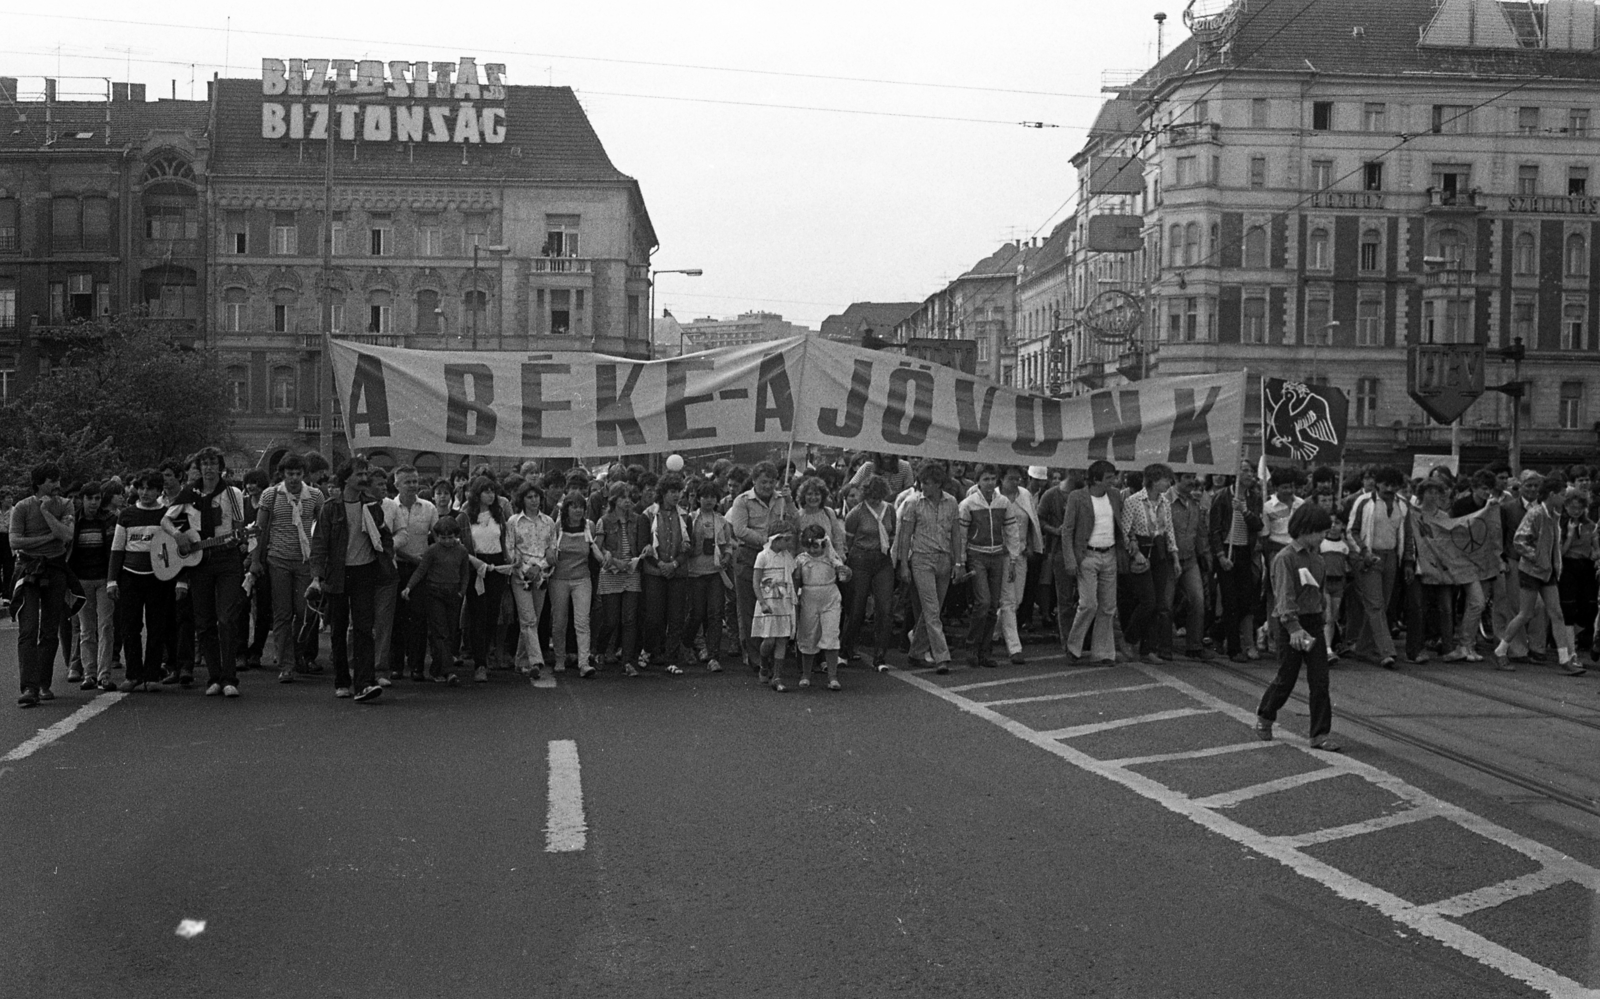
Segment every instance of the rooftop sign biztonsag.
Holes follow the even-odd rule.
[[[327,139],[330,118],[340,139],[380,142],[475,143],[503,144],[506,134],[504,64],[490,63],[482,65],[482,80],[476,59],[465,56],[457,62],[425,62],[331,59],[262,59],[262,95],[268,98],[312,98],[304,101],[267,100],[261,106],[261,136],[265,139]],[[339,103],[341,97],[365,96],[366,100]]]

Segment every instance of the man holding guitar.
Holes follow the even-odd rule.
[[[200,470],[200,480],[179,493],[161,525],[176,537],[179,554],[187,560],[193,550],[200,549],[200,563],[184,571],[193,609],[197,650],[209,667],[207,696],[239,697],[235,628],[239,603],[243,599],[244,559],[237,543],[246,527],[242,491],[224,481],[225,461],[219,449],[207,447],[194,456]],[[180,519],[186,522],[187,531],[178,527]],[[159,575],[161,563],[158,555],[156,563]]]

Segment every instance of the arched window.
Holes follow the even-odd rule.
[[[373,290],[369,295],[367,320],[365,324],[365,332],[369,334],[388,334],[392,332],[392,293],[386,290]]]
[[[416,467],[421,481],[425,484],[441,476],[443,468],[442,460],[438,454],[431,452],[418,452],[411,463]]]
[[[420,334],[437,334],[440,328],[439,295],[437,291],[426,289],[417,291],[415,299],[415,331]]]
[[[1513,267],[1514,273],[1518,275],[1530,275],[1535,274],[1537,270],[1535,237],[1529,232],[1520,232],[1514,240]]]
[[[295,371],[292,367],[281,366],[272,368],[270,380],[270,409],[276,413],[293,413],[297,407],[297,380]]]
[[[1263,227],[1258,226],[1252,228],[1246,233],[1244,245],[1244,267],[1260,269],[1267,267],[1267,233]]]
[[[1588,258],[1586,240],[1581,234],[1573,233],[1566,239],[1566,274],[1570,276],[1581,276],[1588,273]]]
[[[1378,229],[1369,229],[1364,231],[1361,238],[1359,266],[1361,271],[1371,272],[1381,270],[1382,266],[1382,236]]]
[[[1200,228],[1197,222],[1190,222],[1185,226],[1184,247],[1184,262],[1187,267],[1198,263],[1200,258]]]
[[[1435,233],[1434,256],[1441,257],[1447,261],[1447,267],[1460,268],[1465,260],[1466,249],[1465,238],[1459,230],[1452,228],[1444,228]]]
[[[1212,223],[1209,228],[1209,237],[1207,247],[1207,260],[1214,262],[1217,255],[1217,249],[1220,237],[1220,225],[1217,223]]]
[[[250,407],[248,369],[242,365],[234,365],[227,368],[226,379],[228,390],[229,411],[236,413],[243,413],[248,411]]]
[[[1183,240],[1183,233],[1181,225],[1173,224],[1170,229],[1169,242],[1169,266],[1175,268],[1180,266]]]
[[[1324,228],[1318,228],[1311,231],[1308,243],[1308,268],[1321,270],[1330,269],[1332,265],[1330,239],[1328,230]]]
[[[463,299],[464,318],[470,328],[481,332],[486,331],[487,293],[481,290],[467,292]]]

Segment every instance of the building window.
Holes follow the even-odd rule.
[[[579,252],[578,232],[580,217],[575,215],[546,215],[546,237],[542,255],[548,257],[577,257]]]
[[[1525,106],[1518,109],[1517,120],[1517,133],[1525,135],[1535,135],[1540,132],[1541,124],[1540,108],[1535,106]]]
[[[982,363],[987,363],[990,358],[989,339],[985,336],[980,336],[977,340],[977,360]]]
[[[1590,111],[1586,108],[1570,109],[1567,132],[1570,137],[1585,138],[1589,136],[1590,126]]]
[[[392,294],[386,290],[379,290],[369,293],[366,334],[392,334]]]
[[[1263,129],[1268,127],[1268,100],[1261,98],[1252,98],[1250,106],[1250,127],[1256,129]]]
[[[1441,205],[1454,205],[1459,197],[1465,197],[1471,189],[1471,167],[1467,164],[1441,164],[1434,167],[1432,177],[1434,190],[1439,192]]]
[[[1359,426],[1377,426],[1377,416],[1379,385],[1379,379],[1371,377],[1365,377],[1357,379],[1355,398],[1355,423]]]
[[[1190,222],[1185,225],[1184,246],[1184,262],[1187,267],[1200,263],[1200,228],[1197,222]]]
[[[638,295],[628,295],[627,300],[627,337],[636,338],[640,336],[641,326],[641,316],[642,298]]]
[[[439,292],[429,289],[417,291],[415,298],[415,321],[414,328],[417,333],[430,335],[437,334],[440,327]]]
[[[1532,233],[1524,231],[1517,234],[1514,240],[1513,249],[1513,270],[1516,275],[1532,275],[1536,273],[1537,263],[1535,238]]]
[[[1568,195],[1574,197],[1587,197],[1587,183],[1589,176],[1589,168],[1585,166],[1574,166],[1568,168]]]
[[[436,216],[420,219],[417,232],[417,255],[422,256],[442,256],[442,229]]]
[[[1318,228],[1311,231],[1308,242],[1307,269],[1325,270],[1332,269],[1330,234],[1326,228]]]
[[[270,383],[270,408],[275,413],[293,413],[297,407],[297,381],[294,369],[289,367],[276,367],[272,369]]]
[[[1423,302],[1423,321],[1424,343],[1465,343],[1471,341],[1471,302],[1463,299],[1452,299],[1444,300],[1428,299]]]
[[[1357,303],[1357,323],[1356,340],[1357,346],[1381,346],[1383,342],[1382,327],[1383,299],[1374,297],[1363,297]]]
[[[463,298],[463,315],[469,329],[476,333],[488,332],[486,317],[488,297],[487,293],[481,290],[467,291]]]
[[[331,222],[331,252],[333,256],[342,256],[348,254],[348,226],[341,213],[337,213]]]
[[[1587,305],[1580,301],[1568,301],[1563,307],[1563,312],[1560,343],[1560,350],[1582,350],[1586,343]]]
[[[1174,268],[1180,267],[1182,260],[1182,226],[1175,224],[1170,227],[1169,250],[1169,267]]]
[[[55,197],[51,203],[51,247],[56,250],[79,249],[81,242],[81,226],[80,203],[76,197]]]
[[[1376,132],[1380,133],[1386,131],[1386,103],[1364,103],[1363,112],[1363,130],[1367,132]]]
[[[225,239],[225,251],[234,255],[246,255],[248,251],[248,233],[246,229],[240,228],[229,232]]]
[[[278,333],[289,333],[290,306],[280,303],[275,303],[273,307],[273,332]]]
[[[14,329],[16,325],[16,312],[17,292],[15,288],[8,288],[0,287],[0,329]]]
[[[1183,187],[1196,182],[1196,156],[1182,156],[1177,158],[1174,186]]]
[[[1561,383],[1559,417],[1561,429],[1570,430],[1580,429],[1582,421],[1584,382],[1570,381]]]
[[[1382,268],[1382,238],[1380,232],[1376,229],[1367,229],[1362,234],[1359,252],[1359,268],[1365,272],[1376,272]]]
[[[1245,236],[1244,247],[1244,267],[1262,269],[1267,267],[1267,233],[1263,227],[1257,226],[1248,230]]]
[[[1363,189],[1369,191],[1383,191],[1383,162],[1370,162],[1363,165]]]
[[[1436,232],[1433,256],[1445,259],[1447,268],[1460,269],[1465,259],[1466,252],[1464,235],[1458,230],[1453,228],[1443,228]]]
[[[223,329],[228,332],[243,332],[246,327],[245,313],[247,302],[247,296],[245,290],[238,288],[229,288],[224,291],[223,316]]]
[[[1334,182],[1334,163],[1330,160],[1315,160],[1311,162],[1312,177],[1311,182],[1314,189],[1319,191],[1331,188]]]
[[[1198,337],[1198,298],[1194,297],[1168,299],[1168,341],[1173,342],[1194,342]]]
[[[270,252],[274,255],[297,255],[297,231],[293,213],[276,212],[271,235],[271,247]]]
[[[1435,134],[1465,134],[1469,132],[1471,106],[1455,105],[1434,105],[1432,109],[1432,124],[1431,131]]]
[[[20,247],[18,228],[18,201],[14,198],[0,198],[0,252],[16,252]]]
[[[1334,125],[1334,106],[1332,102],[1319,101],[1313,103],[1312,114],[1312,130],[1323,131],[1333,130]]]
[[[1511,331],[1513,336],[1522,338],[1525,344],[1529,344],[1533,342],[1536,325],[1537,305],[1534,299],[1520,297],[1513,301]]]
[[[1572,277],[1580,277],[1588,274],[1588,257],[1586,241],[1580,233],[1573,233],[1568,236],[1566,241],[1565,270],[1566,275]]]
[[[198,231],[198,213],[196,208],[180,206],[147,203],[144,208],[145,218],[145,238],[155,240],[195,239]]]
[[[371,256],[385,256],[392,255],[395,251],[393,236],[392,221],[388,215],[373,215],[370,222],[369,241],[369,251]]]
[[[1307,300],[1306,311],[1305,344],[1311,346],[1331,346],[1331,317],[1332,303],[1326,291],[1314,291]]]
[[[242,366],[231,366],[226,371],[228,390],[229,408],[232,413],[243,413],[248,411],[250,407],[248,370]]]
[[[331,334],[339,334],[345,332],[345,304],[341,301],[335,301],[329,304],[329,329]]]
[[[1518,167],[1517,190],[1517,195],[1530,196],[1538,194],[1539,167],[1535,165],[1522,165]]]
[[[572,292],[568,289],[551,289],[549,295],[548,331],[553,335],[567,335],[573,333],[571,300]]]
[[[1249,164],[1249,186],[1253,189],[1262,189],[1266,186],[1267,159],[1263,156],[1251,156]]]

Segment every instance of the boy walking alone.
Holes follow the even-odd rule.
[[[1277,554],[1271,565],[1273,601],[1270,622],[1277,635],[1280,658],[1280,671],[1265,691],[1257,711],[1257,735],[1263,740],[1270,740],[1277,714],[1288,700],[1304,664],[1310,693],[1310,748],[1336,753],[1342,748],[1329,737],[1332,716],[1324,626],[1326,573],[1320,547],[1332,522],[1327,509],[1307,503],[1294,511],[1289,520],[1290,543]]]

